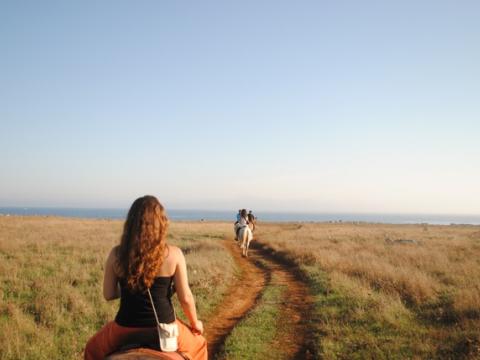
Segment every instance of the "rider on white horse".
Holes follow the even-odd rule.
[[[240,229],[241,229],[248,226],[249,222],[248,223],[247,213],[246,209],[245,209],[240,210],[240,211],[238,219],[234,226],[235,230],[235,239],[238,240],[238,236]]]
[[[248,256],[249,243],[253,240],[253,234],[251,229],[249,226],[249,222],[247,216],[247,212],[244,208],[241,212],[240,220],[236,222],[234,227],[236,236],[235,240],[238,241],[239,239],[239,244],[242,249],[242,255],[246,257]]]

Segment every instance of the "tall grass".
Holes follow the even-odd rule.
[[[122,227],[122,221],[72,219],[44,217],[0,217],[0,359],[81,359],[84,343],[105,323],[113,319],[118,308],[118,300],[108,303],[103,299],[101,290],[104,262],[109,250],[118,243]],[[206,318],[220,299],[233,274],[234,267],[232,259],[218,241],[230,227],[219,223],[172,223],[168,241],[183,248],[186,254],[190,283],[197,300],[199,318]]]
[[[316,296],[317,344],[319,352],[326,358],[473,358],[480,357],[480,228],[472,226],[382,225],[362,224],[264,224],[258,228],[261,239],[281,255],[298,264],[305,273]],[[394,241],[400,239],[414,240],[418,243],[401,244]]]
[[[365,224],[306,224],[259,224],[257,232],[260,239],[274,249],[278,255],[296,263],[304,273],[315,297],[315,313],[309,314],[315,325],[316,353],[327,359],[462,359],[480,358],[480,227],[470,226],[381,225]],[[122,221],[73,219],[42,217],[0,217],[0,359],[79,359],[87,339],[115,315],[119,301],[107,302],[103,300],[101,289],[105,257],[112,246],[118,243],[122,226]],[[232,258],[218,240],[231,233],[231,223],[182,223],[172,223],[168,241],[181,247],[186,253],[190,282],[197,301],[200,319],[207,319],[215,310],[236,270]],[[232,335],[226,343],[225,354],[234,358],[248,356],[249,346]],[[254,317],[246,319],[233,334],[250,333],[249,322],[268,314],[253,310]],[[396,244],[395,239],[416,239],[417,244]],[[260,322],[267,329],[273,321],[266,318]],[[269,356],[276,356],[273,349]]]

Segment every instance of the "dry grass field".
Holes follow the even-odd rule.
[[[85,342],[106,322],[112,320],[118,308],[118,300],[106,303],[101,292],[104,262],[109,251],[119,240],[122,227],[122,221],[98,220],[89,220],[43,217],[0,217],[0,359],[80,359]],[[185,251],[189,270],[189,280],[196,298],[200,317],[206,319],[222,296],[222,292],[232,276],[235,269],[231,258],[219,241],[227,231],[231,231],[231,225],[210,223],[180,223],[171,223],[169,242],[179,246]]]
[[[480,358],[480,226],[387,225],[340,223],[306,224],[264,224],[259,227],[259,236],[262,242],[274,249],[278,255],[297,264],[308,279],[316,297],[317,344],[319,353],[326,358],[388,358],[451,359]],[[413,242],[395,240],[415,240]]]
[[[340,223],[321,223],[283,224],[265,223],[258,226],[257,234],[258,240],[275,251],[277,257],[297,265],[308,282],[315,301],[314,314],[305,314],[312,319],[317,356],[327,359],[480,359],[480,227],[466,226],[391,225]],[[87,339],[107,321],[112,320],[118,307],[118,301],[106,302],[101,293],[104,260],[110,248],[119,241],[122,221],[72,219],[49,217],[0,217],[0,359],[79,359]],[[219,240],[232,235],[232,223],[190,223],[171,223],[169,241],[181,247],[186,253],[192,289],[197,299],[200,318],[207,319],[215,310],[237,269],[231,256]],[[271,303],[267,301],[253,312],[253,316]],[[394,240],[416,240],[403,244]],[[265,289],[264,299],[268,300],[269,290]],[[242,330],[249,332],[247,320]],[[261,312],[258,317],[270,321]],[[239,349],[244,347],[234,342]]]

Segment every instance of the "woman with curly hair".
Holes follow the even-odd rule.
[[[136,344],[143,345],[155,343],[157,350],[159,345],[156,316],[158,316],[158,322],[166,324],[176,323],[178,327],[178,351],[189,359],[207,359],[207,345],[203,335],[203,323],[198,320],[194,299],[188,284],[186,261],[180,248],[166,244],[168,221],[164,208],[154,196],[145,196],[135,200],[128,213],[120,243],[112,249],[106,262],[104,275],[103,294],[106,300],[120,299],[120,307],[115,320],[108,323],[88,341],[84,355],[86,360],[98,360],[128,344]],[[188,326],[176,318],[171,299],[174,291],[173,284],[180,303],[190,325]],[[173,353],[163,353],[162,358],[177,358]],[[155,307],[156,315],[152,306],[152,300]]]

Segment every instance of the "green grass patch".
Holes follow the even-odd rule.
[[[271,344],[276,337],[279,330],[278,326],[280,307],[282,300],[284,290],[284,286],[278,285],[273,285],[275,278],[272,278],[272,283],[266,287],[257,305],[234,329],[227,339],[223,350],[217,358],[226,359],[281,359],[283,354],[276,354]]]

